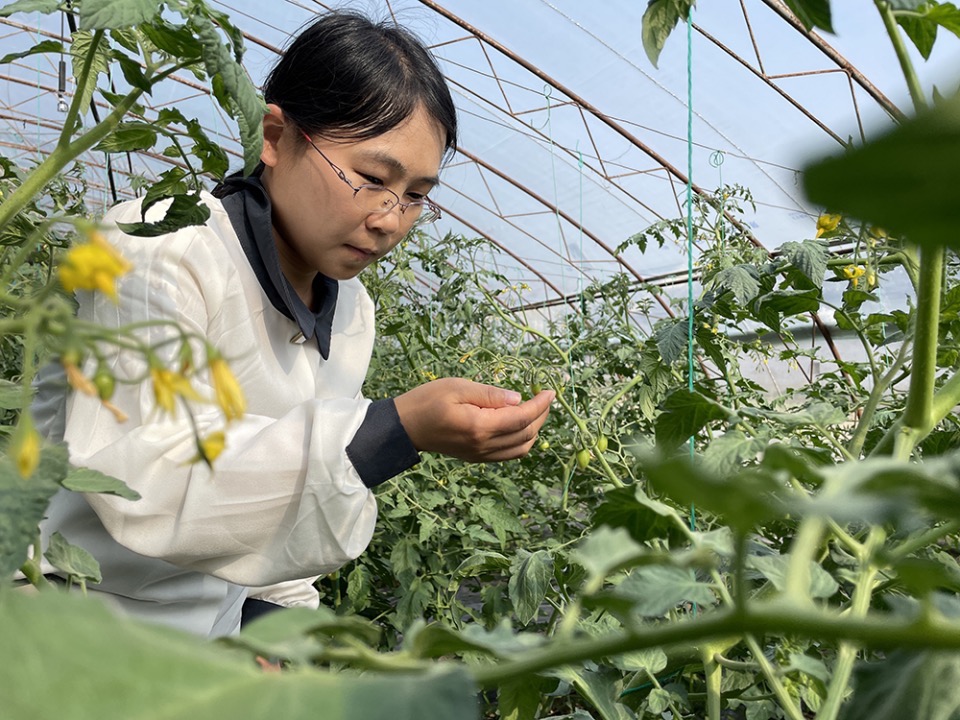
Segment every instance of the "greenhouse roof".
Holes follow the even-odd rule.
[[[806,34],[780,0],[702,1],[696,6],[689,31],[681,26],[668,40],[656,68],[646,56],[641,38],[641,20],[646,3],[636,0],[572,1],[368,0],[338,3],[275,0],[266,14],[262,1],[212,2],[244,31],[247,44],[244,65],[258,86],[292,32],[329,6],[349,6],[377,18],[395,18],[431,45],[453,89],[461,123],[460,147],[443,171],[443,186],[434,194],[445,215],[429,232],[486,237],[503,251],[489,260],[513,282],[531,286],[523,298],[532,306],[571,304],[586,285],[621,270],[637,281],[665,288],[686,286],[687,260],[684,242],[617,249],[624,241],[658,221],[684,216],[688,179],[693,193],[711,194],[723,185],[749,188],[756,206],[741,217],[730,211],[721,223],[737,223],[758,245],[771,251],[785,242],[812,237],[819,209],[803,199],[798,172],[810,159],[880,133],[910,104],[902,74],[870,0],[834,3],[834,35]],[[54,53],[21,58],[0,68],[0,142],[23,165],[53,148],[64,115],[57,112],[58,58]],[[194,114],[240,165],[237,130],[195,78],[185,73],[148,98],[148,113],[170,106]],[[102,153],[86,156],[91,204],[105,206],[131,193],[131,175],[155,175],[169,160],[159,156],[114,157],[109,165]],[[62,39],[70,34],[62,16],[26,13],[0,19],[4,52],[18,52],[44,39]],[[948,37],[926,62],[917,57],[924,84],[946,94],[955,91],[960,47]]]

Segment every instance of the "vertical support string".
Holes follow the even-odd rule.
[[[693,270],[693,252],[694,248],[693,237],[692,199],[693,151],[693,84],[692,61],[692,21],[693,7],[691,3],[687,19],[687,173],[686,196],[687,230],[687,254],[688,258],[687,275],[688,341],[688,389],[692,392],[694,388],[694,315]],[[691,502],[689,523],[691,531],[696,529],[696,506]],[[695,452],[694,437],[690,436],[689,441],[689,451],[692,460]]]

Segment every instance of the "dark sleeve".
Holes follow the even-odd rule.
[[[420,459],[419,455],[402,425],[393,399],[375,401],[369,406],[365,418],[347,447],[346,452],[363,482],[368,488],[372,488],[388,480],[418,463]]]

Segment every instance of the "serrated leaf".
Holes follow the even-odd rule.
[[[160,7],[154,0],[84,0],[79,9],[80,17],[80,26],[81,30],[115,29],[134,26],[149,22],[159,13]]]
[[[839,210],[886,229],[894,235],[903,235],[920,244],[960,247],[960,204],[956,203],[952,188],[960,186],[960,94],[912,119],[906,121],[889,133],[841,156],[825,159],[807,168],[804,175],[804,187],[811,201],[819,204],[828,203]]]
[[[658,323],[653,334],[653,338],[664,362],[670,365],[686,355],[689,341],[689,318],[672,318]]]
[[[79,101],[79,107],[84,109],[88,107],[97,83],[97,75],[108,75],[111,55],[108,43],[105,38],[97,44],[94,56],[89,80],[81,90],[82,95]],[[90,31],[79,30],[72,35],[70,50],[72,73],[74,77],[81,77],[84,62],[91,50],[93,35]]]
[[[16,13],[29,13],[38,12],[42,14],[49,14],[59,10],[60,0],[16,0],[16,1],[2,7],[0,7],[0,17],[7,17]]]
[[[124,498],[133,501],[141,499],[141,495],[119,479],[105,474],[97,470],[81,467],[71,467],[61,482],[62,487],[75,492],[108,494]]]
[[[716,602],[716,597],[708,584],[698,581],[692,569],[660,565],[636,568],[618,585],[609,592],[613,596],[631,601],[633,613],[645,617],[660,617],[684,602],[711,605]]]
[[[656,647],[627,653],[611,659],[612,663],[620,669],[630,672],[636,672],[645,671],[652,675],[660,672],[667,666],[668,658],[661,648]]]
[[[784,259],[800,271],[816,288],[822,288],[825,274],[828,265],[829,251],[826,243],[815,239],[808,239],[802,242],[788,242],[783,244],[779,250]]]
[[[175,195],[166,211],[164,218],[158,222],[117,223],[118,227],[124,232],[131,235],[145,237],[155,237],[174,232],[185,227],[204,224],[211,214],[208,206],[202,203],[199,195],[191,194],[189,195]]]
[[[897,22],[925,60],[929,58],[936,40],[938,25],[915,15],[899,15],[895,17]]]
[[[484,551],[480,551],[475,553],[461,563],[454,572],[455,575],[461,577],[474,577],[480,574],[496,570],[506,570],[510,568],[511,562],[506,556],[498,552]]]
[[[844,706],[843,720],[956,720],[960,715],[960,654],[943,652],[915,652],[898,650],[890,653],[885,661],[860,665],[855,672],[854,693]]]
[[[110,152],[124,152],[149,149],[157,142],[157,132],[150,124],[138,121],[122,122],[93,149],[97,151]]]
[[[414,658],[433,658],[465,652],[477,652],[496,658],[505,658],[542,645],[546,641],[544,636],[532,633],[520,634],[514,632],[508,619],[504,618],[499,624],[489,631],[479,625],[469,625],[459,632],[445,625],[435,623],[414,625],[404,637],[403,646]]]
[[[657,68],[659,57],[668,37],[682,20],[686,21],[696,0],[650,0],[642,19],[642,28],[641,33],[644,49],[651,63]]]
[[[326,720],[422,720],[426,718],[478,718],[476,688],[465,670],[451,666],[417,674],[388,675],[371,673],[363,676],[305,668],[290,673],[264,673],[249,654],[160,626],[137,623],[113,613],[101,602],[71,593],[43,593],[29,598],[18,593],[5,593],[0,614],[0,660],[4,668],[3,713],[9,718],[120,717],[129,720],[156,718],[204,718],[210,720],[252,717],[316,720],[318,713]],[[82,712],[63,713],[65,698],[82,699]],[[65,652],[63,648],[83,648],[83,652]]]
[[[59,480],[66,475],[68,465],[66,447],[61,445],[43,445],[39,466],[31,477],[25,480],[20,475],[9,456],[0,456],[0,581],[9,578],[27,559],[27,549],[37,536],[38,526],[52,497],[60,488]]]
[[[761,418],[767,421],[775,422],[789,428],[794,428],[810,426],[825,428],[834,425],[841,424],[847,420],[846,414],[840,409],[826,402],[813,402],[807,407],[785,412],[772,411],[764,408],[744,408],[740,411],[745,415]]]
[[[553,576],[554,564],[552,556],[544,549],[531,553],[520,548],[512,566],[508,589],[515,613],[519,621],[525,625],[536,619],[547,592],[550,588],[550,583]]]
[[[820,28],[833,34],[830,0],[783,0],[786,4],[797,17],[808,31],[814,28]]]
[[[719,475],[728,475],[743,465],[745,461],[755,459],[758,454],[763,451],[768,441],[765,437],[748,436],[739,429],[732,429],[712,440],[702,456],[705,469]]]
[[[776,589],[781,592],[786,589],[790,555],[749,555],[746,560],[746,566],[758,571],[773,584]],[[838,582],[816,562],[810,561],[810,596],[814,598],[828,598],[835,594],[839,588]]]
[[[62,534],[55,532],[50,538],[48,547],[44,554],[45,558],[55,567],[74,579],[96,583],[100,583],[102,578],[99,564],[89,552],[82,548],[70,544]]]
[[[790,316],[817,311],[820,306],[820,299],[818,290],[805,290],[784,289],[772,291],[761,296],[756,301],[756,314],[760,320],[776,331],[780,330],[782,316]]]
[[[593,523],[594,527],[624,528],[637,543],[642,543],[655,538],[666,538],[671,545],[684,541],[685,536],[678,526],[679,517],[675,510],[664,504],[645,497],[639,486],[614,489],[606,492],[602,502],[594,512]]]
[[[586,699],[599,713],[604,720],[633,720],[636,716],[625,706],[619,702],[619,696],[616,685],[611,676],[601,671],[594,671],[584,668],[575,669],[569,666],[550,671],[549,675],[557,677],[570,683],[582,697]]]
[[[672,450],[702,430],[708,423],[729,418],[730,414],[727,408],[699,393],[681,387],[668,395],[661,407],[662,411],[655,421],[655,432],[657,444],[666,450]]]
[[[632,562],[649,554],[648,550],[634,541],[624,528],[611,529],[605,526],[598,527],[580,543],[571,553],[570,558],[585,568],[594,582],[601,580],[617,569],[628,566]]]
[[[156,48],[174,57],[181,58],[195,58],[200,59],[202,52],[202,45],[187,27],[171,24],[159,18],[155,18],[152,22],[143,25],[141,29],[144,34]]]
[[[751,266],[739,265],[722,270],[716,274],[711,282],[711,287],[732,292],[739,303],[745,304],[754,299],[760,291],[760,283],[755,275],[756,269]]]
[[[18,59],[38,54],[53,53],[63,53],[63,46],[61,42],[53,40],[46,40],[38,43],[27,50],[20,52],[8,54],[0,58],[0,64],[6,64]]]
[[[197,26],[197,36],[202,46],[202,56],[207,72],[214,81],[215,95],[227,111],[237,120],[240,130],[240,137],[244,150],[244,174],[250,174],[258,163],[262,144],[261,124],[266,107],[243,69],[229,53],[214,25],[206,18],[196,17],[192,19]],[[215,92],[219,87],[223,93]]]
[[[531,682],[531,678],[515,678],[500,684],[498,688],[498,708],[500,720],[535,720],[541,701],[540,690],[536,682]]]

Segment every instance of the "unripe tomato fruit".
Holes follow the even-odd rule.
[[[596,443],[596,448],[598,452],[602,453],[606,451],[608,447],[608,439],[605,435],[601,434],[598,439]]]
[[[589,450],[585,449],[578,450],[576,457],[577,464],[580,469],[585,469],[589,464],[591,457]]]
[[[532,395],[536,396],[538,394],[542,391],[542,386],[539,382],[535,382],[531,384],[531,391]]]
[[[115,390],[115,379],[112,374],[104,370],[98,370],[93,379],[93,383],[97,389],[100,400],[109,401],[112,397]]]
[[[538,448],[542,451],[544,451],[549,450],[550,446],[550,443],[546,440],[542,440],[539,444]]]

